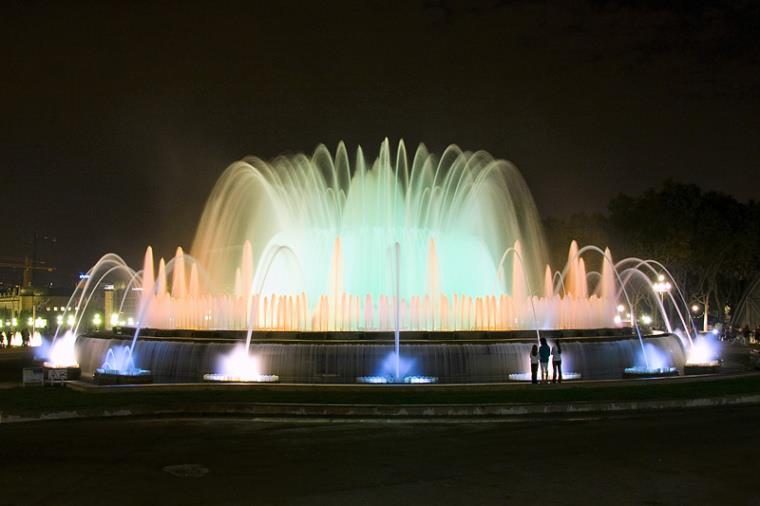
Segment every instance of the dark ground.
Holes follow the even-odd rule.
[[[296,504],[356,505],[453,504],[722,504],[741,505],[760,504],[760,459],[760,406],[730,409],[696,410],[602,420],[523,421],[494,424],[450,424],[266,423],[232,419],[94,420],[1,425],[0,433],[0,505],[65,504]],[[198,464],[209,470],[201,477],[178,477],[163,470],[167,465]]]

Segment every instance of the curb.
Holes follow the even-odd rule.
[[[756,376],[760,377],[760,372],[744,372],[725,374],[709,374],[652,378],[588,380],[570,380],[559,384],[533,385],[529,382],[473,383],[394,384],[369,384],[353,383],[347,384],[325,383],[289,383],[285,382],[267,383],[235,383],[213,382],[132,384],[114,385],[97,385],[83,380],[65,381],[66,387],[74,391],[97,394],[107,394],[115,392],[170,392],[193,391],[238,391],[275,390],[283,392],[290,391],[329,391],[352,392],[381,391],[394,392],[398,391],[415,392],[443,391],[452,392],[477,392],[485,390],[492,391],[535,390],[544,388],[559,389],[582,388],[601,388],[636,385],[675,384],[714,382]]]
[[[302,419],[359,422],[403,421],[408,422],[432,421],[439,422],[509,421],[515,418],[552,415],[598,415],[718,407],[760,405],[760,394],[644,401],[578,402],[531,404],[492,404],[470,405],[461,404],[445,405],[437,404],[433,405],[301,404],[280,403],[212,404],[180,406],[172,409],[133,408],[113,409],[92,409],[73,411],[55,411],[25,416],[0,413],[0,424],[95,418],[156,417],[190,417],[237,416],[258,419]]]

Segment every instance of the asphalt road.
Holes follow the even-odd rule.
[[[0,505],[68,504],[124,505],[172,504],[352,505],[597,504],[704,504],[760,505],[760,406],[719,410],[699,410],[612,419],[531,421],[471,424],[387,424],[295,422],[279,423],[229,419],[93,420],[0,425]]]

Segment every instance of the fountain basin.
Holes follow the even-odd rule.
[[[153,376],[150,370],[142,369],[119,370],[113,369],[97,368],[93,375],[93,381],[99,385],[111,385],[134,384],[147,384],[153,382]]]
[[[714,374],[720,371],[721,364],[721,360],[718,359],[704,362],[686,362],[684,366],[684,374],[687,375]]]
[[[44,377],[46,381],[49,380],[51,371],[65,371],[65,375],[64,380],[78,380],[81,376],[81,369],[79,364],[58,364],[46,361],[43,364]]]
[[[438,382],[438,378],[433,376],[411,375],[397,378],[392,376],[361,376],[356,378],[357,383],[376,384],[432,384]]]
[[[667,377],[678,376],[679,372],[676,367],[652,368],[648,368],[644,366],[635,366],[624,369],[623,379],[637,379]]]
[[[531,373],[512,373],[509,376],[509,381],[528,382],[532,381]],[[563,372],[562,377],[562,382],[576,380],[580,380],[582,377],[581,373],[575,372]],[[538,381],[540,381],[540,371],[538,377]]]
[[[329,333],[253,332],[250,352],[258,357],[260,373],[276,372],[282,383],[356,383],[358,377],[394,375],[392,370],[383,370],[382,365],[394,351],[393,333]],[[401,376],[421,375],[439,378],[437,383],[500,383],[509,381],[509,374],[519,371],[529,371],[529,353],[535,341],[535,333],[522,332],[447,332],[405,333],[401,332],[401,356],[414,361],[413,370],[401,370]],[[140,365],[152,372],[155,382],[203,382],[205,374],[214,372],[243,376],[247,374],[219,370],[218,365],[220,357],[227,356],[245,340],[245,333],[233,332],[164,331],[150,329],[135,343],[135,355],[139,357]],[[635,362],[641,345],[635,335],[589,329],[568,331],[541,331],[552,342],[557,340],[561,342],[565,358],[563,365],[567,371],[579,373],[584,380],[619,379],[623,369]],[[131,344],[129,334],[99,333],[80,336],[77,341],[77,352],[83,375],[89,376],[102,366],[104,357],[109,349]],[[676,335],[644,335],[645,342],[655,344],[675,367],[684,367],[685,355],[681,341]]]
[[[248,375],[241,376],[220,374],[204,374],[203,380],[209,382],[220,382],[243,383],[272,383],[279,382],[279,376],[271,374],[267,375],[266,374]]]

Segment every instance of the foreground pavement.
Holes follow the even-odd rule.
[[[332,424],[301,421],[290,423],[257,422],[230,418],[82,420],[0,425],[0,505],[63,504],[199,504],[325,505],[480,504],[759,504],[757,450],[760,446],[760,406],[661,413],[614,418],[459,424]]]

